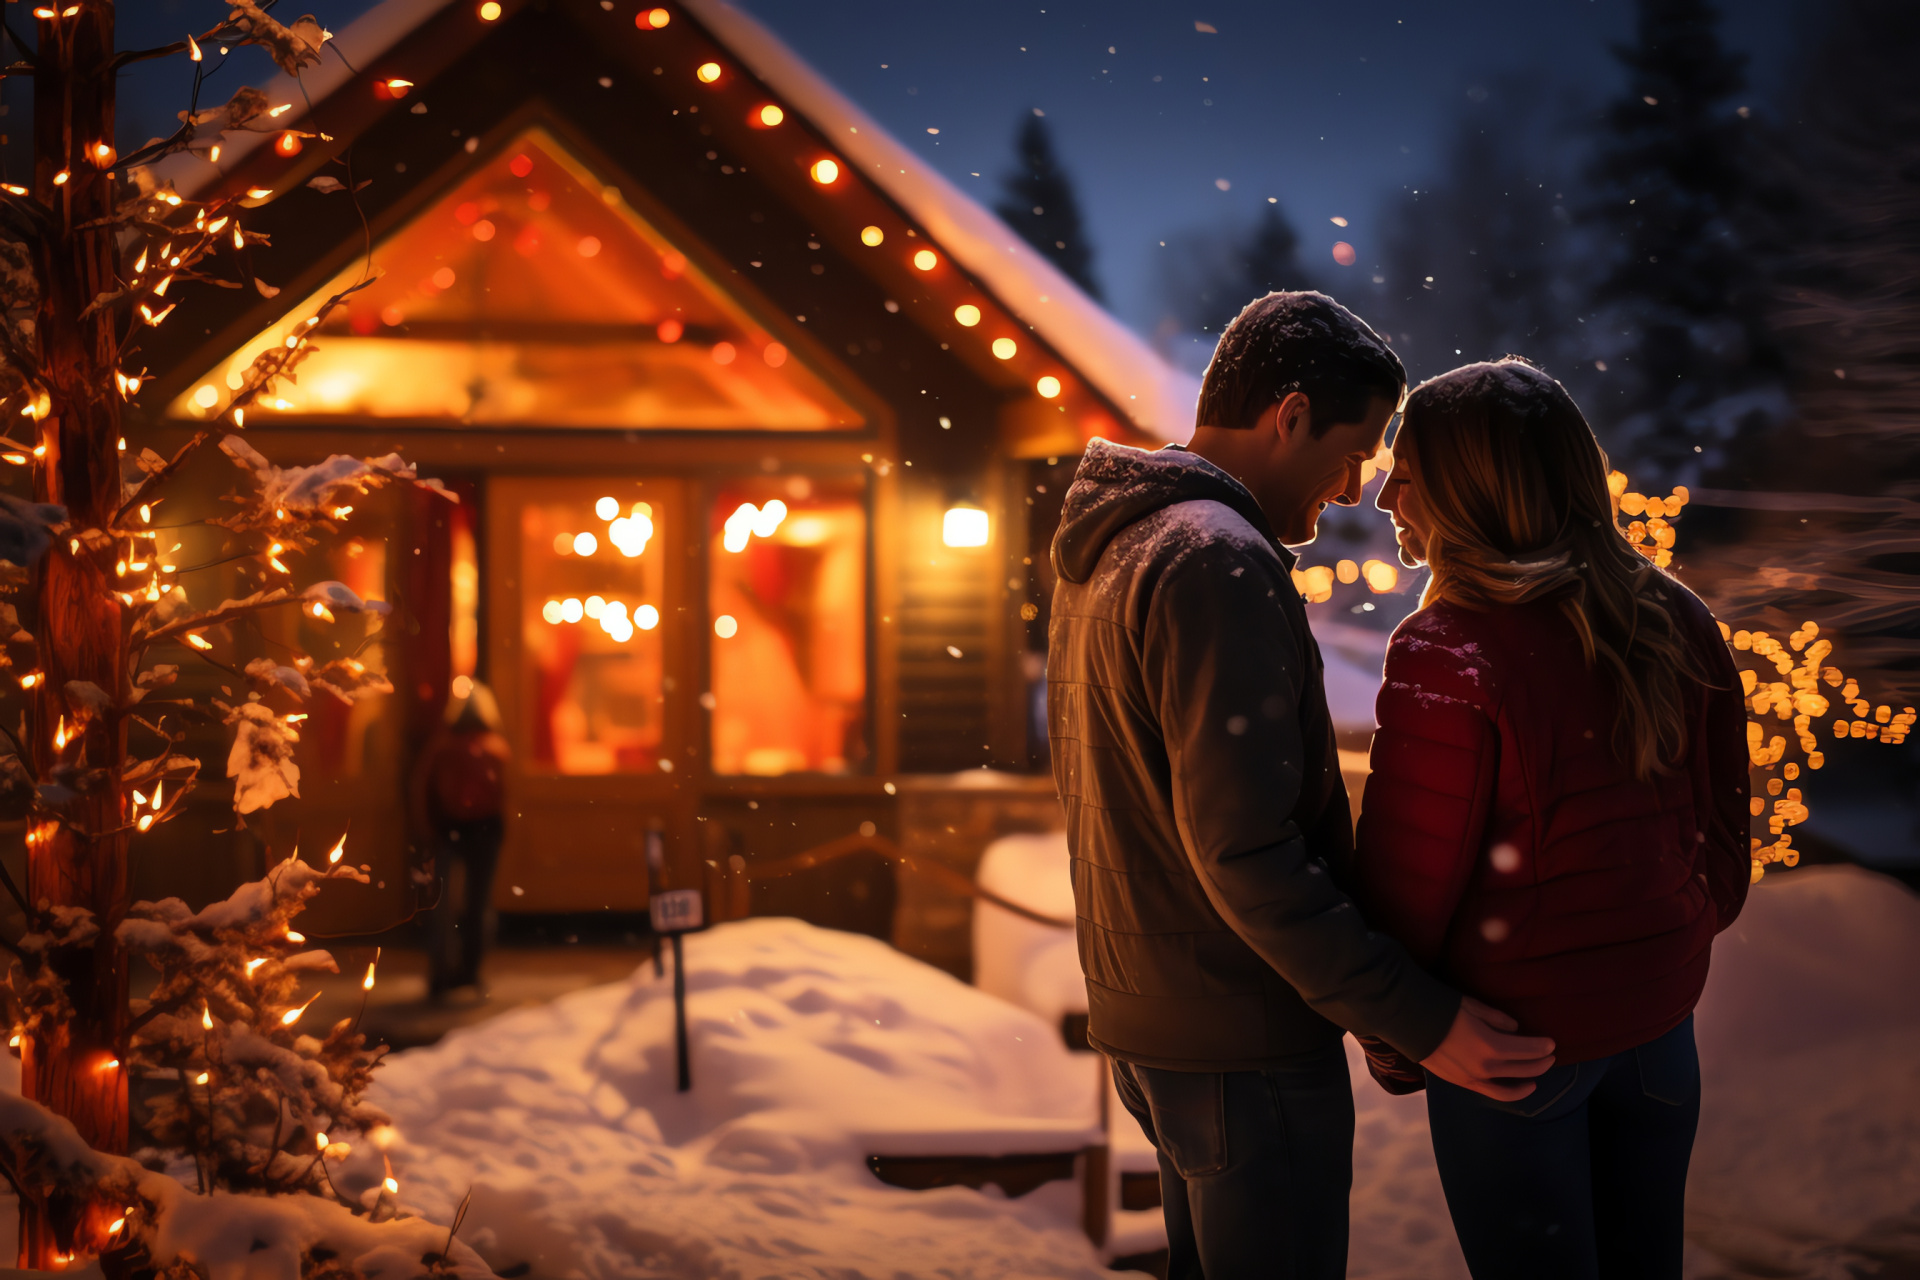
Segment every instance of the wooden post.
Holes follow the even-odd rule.
[[[100,931],[92,948],[60,962],[74,1008],[70,1022],[43,1027],[22,1043],[22,1092],[72,1121],[85,1141],[102,1152],[125,1153],[128,1140],[127,1080],[122,1065],[127,1003],[127,958],[113,937],[127,906],[127,842],[121,784],[126,732],[113,710],[85,721],[66,693],[69,681],[89,681],[122,706],[128,690],[121,611],[114,589],[115,542],[87,534],[109,529],[120,498],[121,399],[115,381],[124,308],[102,307],[82,319],[90,302],[117,287],[117,251],[114,230],[114,5],[91,0],[74,12],[63,4],[41,11],[34,78],[34,195],[51,213],[51,231],[42,248],[43,294],[37,318],[38,372],[50,406],[39,422],[34,479],[35,498],[67,507],[70,527],[35,571],[33,628],[44,678],[32,693],[31,766],[39,780],[52,781],[57,765],[104,769],[104,781],[67,805],[61,820],[37,822],[27,835],[27,894],[32,903],[88,909]],[[51,1223],[39,1206],[22,1201],[21,1266],[52,1270],[58,1250]],[[87,1223],[82,1238],[102,1236],[105,1223]]]
[[[670,935],[673,954],[677,1081],[677,1092],[687,1092],[691,1089],[690,1067],[686,1017],[686,993],[684,961],[683,934],[676,932]]]

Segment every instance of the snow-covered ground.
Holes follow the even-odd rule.
[[[1056,1026],[868,940],[782,920],[748,920],[688,939],[695,1091],[674,1092],[670,985],[644,967],[631,978],[455,1033],[440,1045],[399,1055],[383,1073],[377,1100],[395,1115],[398,1136],[390,1149],[407,1204],[443,1221],[471,1186],[476,1198],[462,1235],[500,1269],[526,1263],[532,1276],[978,1276],[1094,1276],[1100,1259],[1079,1231],[1078,1189],[1061,1181],[1013,1201],[992,1189],[913,1192],[882,1186],[863,1167],[866,1153],[1061,1151],[1093,1140],[1096,1092],[1088,1060],[1060,1049]],[[1694,1167],[1688,1276],[1852,1276],[1879,1261],[1920,1261],[1920,902],[1893,881],[1848,868],[1810,868],[1765,880],[1738,926],[1721,939],[1698,1025],[1708,1097]],[[1421,1100],[1385,1097],[1355,1063],[1359,1109],[1351,1276],[1432,1280],[1465,1276],[1433,1170]]]
[[[444,1223],[470,1189],[474,1193],[462,1238],[508,1275],[606,1280],[648,1277],[1093,1277],[1108,1273],[1082,1232],[1079,1186],[1057,1181],[1018,1199],[960,1188],[915,1192],[884,1186],[865,1170],[864,1156],[1075,1151],[1099,1138],[1095,1063],[1060,1046],[1058,1023],[955,980],[870,939],[767,918],[731,924],[687,940],[695,1091],[675,1092],[670,984],[644,965],[628,979],[506,1014],[390,1060],[374,1093],[396,1122],[388,1147],[405,1206]],[[1891,880],[1852,868],[1813,867],[1767,877],[1739,923],[1719,940],[1697,1025],[1707,1095],[1690,1188],[1689,1278],[1920,1276],[1920,899]],[[1378,1280],[1465,1280],[1431,1159],[1421,1098],[1387,1098],[1354,1058],[1358,1115],[1350,1275]],[[1135,1245],[1151,1236],[1150,1223],[1121,1221]],[[1057,984],[1042,981],[1031,994],[1056,1004]],[[364,1144],[354,1161],[379,1158]]]
[[[408,1205],[445,1222],[470,1186],[475,1198],[462,1235],[500,1270],[528,1264],[536,1277],[876,1276],[1090,1277],[1103,1273],[1080,1227],[1078,1185],[1055,1181],[1018,1199],[960,1188],[913,1192],[883,1186],[865,1168],[866,1155],[1074,1152],[1099,1140],[1095,1063],[1064,1049],[1056,1026],[867,938],[780,919],[752,919],[686,940],[694,1091],[675,1092],[671,984],[644,966],[627,982],[586,990],[452,1034],[439,1045],[399,1055],[382,1071],[376,1101],[393,1114],[398,1135],[388,1148]]]

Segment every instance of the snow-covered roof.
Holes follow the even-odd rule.
[[[1140,427],[1160,439],[1184,441],[1191,433],[1199,387],[1198,380],[1175,368],[1083,291],[994,214],[984,208],[863,112],[756,19],[722,0],[680,0],[683,6],[736,54],[766,84],[796,108],[866,176],[920,223],[926,233]]]
[[[1004,223],[874,121],[757,20],[722,0],[679,0],[684,9],[836,147],[857,170],[894,200],[948,255],[1145,432],[1164,441],[1184,440],[1191,433],[1199,380],[1173,366],[1090,297]],[[363,68],[452,0],[385,0],[334,36],[335,54],[307,72],[303,87],[284,74],[262,87],[273,101],[290,101],[302,112],[307,100],[318,102],[354,76],[345,63]],[[180,190],[199,187],[214,177],[212,166],[183,156],[167,167]],[[239,159],[270,134],[233,136],[225,149],[228,163]]]

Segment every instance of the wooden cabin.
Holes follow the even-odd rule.
[[[255,353],[307,322],[327,298],[369,280],[318,327],[317,352],[245,421],[251,443],[281,464],[399,451],[461,500],[388,490],[295,576],[338,579],[395,610],[360,652],[386,668],[396,692],[348,708],[317,704],[302,746],[303,796],[273,821],[314,843],[347,828],[378,881],[335,926],[366,928],[407,913],[405,804],[412,761],[459,679],[479,679],[496,691],[516,760],[497,904],[503,912],[631,912],[647,903],[646,836],[663,833],[672,884],[705,886],[715,916],[777,910],[867,929],[897,885],[864,872],[783,885],[752,873],[807,851],[863,842],[966,873],[994,834],[1057,824],[1042,715],[1048,540],[1078,452],[1093,435],[1150,445],[1185,434],[1196,389],[999,222],[858,110],[751,18],[715,0],[636,7],[627,0],[390,0],[335,37],[321,67],[267,87],[282,133],[229,137],[218,162],[180,156],[159,177],[187,195],[254,191],[244,224],[272,237],[241,265],[278,292],[198,290],[147,346],[159,376],[143,403],[168,434],[217,415]],[[891,934],[906,949],[964,972],[967,900],[911,873],[899,877]],[[169,852],[141,870],[143,891],[181,891],[197,863]],[[285,620],[308,645],[361,644],[304,617]]]

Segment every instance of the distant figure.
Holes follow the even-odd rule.
[[[431,915],[429,998],[437,1001],[461,986],[479,987],[480,968],[491,925],[491,894],[503,832],[504,781],[511,751],[501,733],[497,700],[485,685],[459,677],[446,711],[445,724],[426,749],[414,775],[414,811],[424,828],[425,848],[432,861],[427,873],[440,884],[439,900]]]

